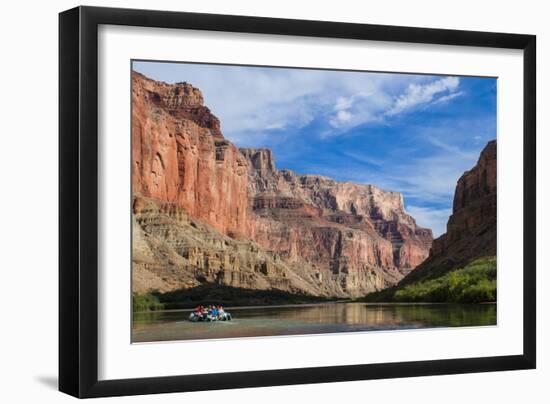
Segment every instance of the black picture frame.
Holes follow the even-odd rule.
[[[300,20],[126,9],[78,7],[59,14],[59,286],[59,390],[79,398],[176,392],[390,378],[525,369],[534,369],[536,365],[536,130],[536,37],[532,35],[481,32]],[[524,202],[523,265],[523,351],[521,355],[307,368],[303,368],[99,381],[98,376],[98,72],[98,28],[100,24],[316,37],[497,48],[523,49],[524,69],[523,111],[524,115],[523,198]]]

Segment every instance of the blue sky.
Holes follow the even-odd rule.
[[[436,236],[442,234],[451,211],[456,179],[475,164],[481,150],[489,140],[496,138],[496,78],[487,78],[276,68],[179,63],[134,62],[133,68],[151,78],[171,83],[187,81],[202,91],[206,104],[221,121],[223,135],[241,147],[267,147],[273,149],[277,167],[290,169],[296,172],[325,175],[340,181],[374,184],[384,189],[404,193],[405,209],[423,226],[431,228]]]

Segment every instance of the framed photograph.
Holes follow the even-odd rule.
[[[80,7],[60,13],[60,264],[59,389],[78,398],[434,375],[536,368],[535,194],[536,40],[532,35],[494,33],[174,12]]]

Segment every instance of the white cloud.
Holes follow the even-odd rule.
[[[335,113],[328,117],[328,123],[330,127],[320,133],[321,138],[326,138],[339,135],[354,127],[367,123],[378,122],[383,122],[384,111],[391,106],[391,98],[388,94],[387,90],[379,89],[373,93],[359,93],[347,98],[338,98],[334,106]]]
[[[335,104],[334,109],[337,111],[343,110],[347,109],[351,107],[353,103],[353,98],[351,97],[338,97]]]
[[[438,202],[448,201],[454,194],[458,178],[463,174],[465,170],[470,168],[475,164],[476,156],[472,154],[471,158],[445,153],[441,153],[433,156],[417,159],[410,163],[398,166],[394,175],[388,177],[401,185],[397,189],[399,189],[405,194],[418,199],[427,201]]]
[[[453,93],[443,96],[442,96],[429,104],[429,106],[433,105],[437,105],[446,103],[460,96],[464,95],[464,91],[460,91]]]
[[[170,63],[159,63],[137,62],[133,68],[152,78],[169,82],[186,81],[203,91],[205,103],[220,119],[224,136],[241,145],[258,144],[258,134],[270,136],[272,141],[284,141],[285,136],[294,133],[314,121],[319,124],[318,136],[324,138],[340,135],[357,126],[371,122],[383,122],[387,117],[394,116],[417,105],[447,102],[458,95],[459,79],[455,77],[435,78],[430,76],[380,73],[365,73],[322,70],[310,70]]]
[[[329,121],[330,125],[336,128],[337,128],[351,121],[351,120],[353,116],[349,111],[345,110],[339,110]]]
[[[442,140],[447,137],[457,137],[456,130],[441,130],[441,127],[436,129],[425,129],[426,132],[422,139],[426,141],[430,144],[441,150],[441,151],[449,153],[449,156],[456,160],[456,156],[469,160],[476,156],[471,151],[465,150],[452,144],[450,144]]]
[[[271,131],[279,137],[283,129],[293,133],[316,119],[322,127],[319,132],[320,137],[338,135],[356,126],[369,122],[383,120],[385,111],[392,107],[395,94],[400,94],[409,86],[416,83],[423,83],[433,79],[428,76],[379,73],[365,73],[322,70],[309,70],[206,65],[179,63],[157,63],[139,62],[134,65],[135,69],[154,79],[169,82],[187,81],[202,91],[205,99],[205,103],[220,119],[224,135],[230,139],[241,144],[254,143],[258,132]]]
[[[483,141],[483,137],[479,135],[475,135],[473,138],[475,143],[478,144],[482,143]]]
[[[395,115],[420,105],[429,103],[433,101],[437,102],[446,96],[447,101],[455,97],[455,91],[459,86],[460,81],[458,77],[447,77],[425,84],[410,83],[405,92],[397,97],[396,98],[392,107],[385,113],[389,116]],[[434,99],[437,95],[443,93],[449,93],[435,100]]]
[[[276,122],[269,125],[264,129],[268,130],[283,129],[286,127],[286,126],[284,122]]]
[[[366,164],[377,167],[383,167],[385,163],[386,162],[382,159],[373,157],[371,155],[367,155],[364,153],[358,153],[346,151],[341,153],[344,155],[348,158],[356,161],[357,162]]]

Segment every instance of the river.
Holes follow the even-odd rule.
[[[187,321],[190,310],[176,310],[135,313],[133,317],[132,334],[132,342],[142,342],[211,339],[266,336],[310,334],[363,331],[414,329],[422,328],[496,325],[496,304],[390,304],[344,303],[327,303],[321,304],[286,306],[246,307],[226,308],[233,316],[233,321],[203,322],[194,323]]]

